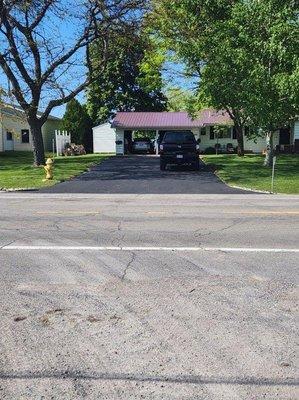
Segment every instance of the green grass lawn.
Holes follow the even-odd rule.
[[[0,153],[0,189],[39,188],[53,185],[61,181],[66,180],[83,172],[90,166],[107,158],[107,155],[95,154],[89,154],[82,156],[60,157],[55,158],[54,171],[54,179],[51,181],[43,182],[45,175],[44,167],[33,167],[33,156],[31,152],[7,152],[5,153]]]
[[[239,157],[236,155],[204,155],[203,160],[208,164],[213,164],[216,169],[216,174],[228,184],[241,187],[266,191],[271,191],[271,176],[272,172],[271,168],[264,167],[263,164],[264,157],[257,155],[247,155],[243,157]],[[275,179],[274,192],[278,193],[299,194],[299,155],[278,155],[275,172]]]

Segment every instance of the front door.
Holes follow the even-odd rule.
[[[13,136],[12,132],[7,131],[5,132],[4,141],[4,150],[6,151],[10,151],[14,150],[14,145]]]
[[[290,128],[288,127],[289,128],[284,128],[280,129],[279,144],[282,145],[290,145]]]

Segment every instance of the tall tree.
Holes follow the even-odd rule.
[[[238,35],[241,41],[240,46],[248,55],[246,67],[248,68],[246,75],[248,82],[248,88],[249,98],[244,109],[251,124],[262,129],[266,137],[267,146],[266,151],[265,166],[271,166],[273,161],[273,137],[276,130],[291,123],[298,115],[299,107],[299,42],[298,1],[260,0],[251,0],[234,8],[234,18],[235,24],[238,28]]]
[[[230,115],[235,125],[238,142],[238,155],[244,155],[243,133],[245,125],[251,124],[271,130],[293,116],[296,102],[290,93],[291,81],[295,81],[298,59],[296,48],[298,49],[298,23],[296,1],[262,0],[211,0],[183,0],[179,2],[170,2],[166,0],[154,0],[155,7],[152,20],[164,38],[166,45],[178,55],[198,77],[199,97],[205,96],[210,105],[218,109],[225,109]],[[274,137],[272,132],[268,137]]]
[[[87,91],[87,107],[94,123],[101,123],[106,121],[112,117],[116,111],[163,111],[166,107],[166,99],[162,91],[163,83],[161,71],[164,59],[160,54],[154,52],[153,43],[145,33],[138,33],[134,30],[125,34],[120,33],[121,29],[110,36],[109,40],[110,46],[110,50],[107,56],[106,68],[104,72],[100,74],[98,70],[98,59],[102,59],[103,51],[102,45],[98,46],[98,41],[93,45],[90,54],[90,58],[93,66],[92,73],[97,75],[97,79],[90,85]]]
[[[31,130],[33,142],[35,165],[44,164],[44,154],[43,139],[41,129],[53,108],[68,102],[90,84],[92,75],[86,76],[85,66],[93,67],[89,61],[89,45],[98,38],[98,45],[102,47],[101,57],[98,61],[98,74],[102,73],[105,69],[105,62],[108,49],[108,37],[114,26],[136,26],[136,22],[140,17],[139,8],[144,4],[144,0],[123,0],[119,1],[101,0],[30,0],[26,1],[10,0],[0,0],[0,66],[10,82],[12,94],[24,111]],[[39,108],[43,109],[42,113],[38,113]]]
[[[234,122],[237,135],[239,156],[244,154],[243,129],[247,119],[242,112],[242,99],[239,92],[245,85],[244,76],[240,70],[236,75],[236,61],[233,54],[234,46],[229,32],[233,6],[238,0],[209,1],[205,0],[183,0],[179,2],[170,2],[166,0],[154,0],[154,11],[152,15],[153,24],[157,27],[169,49],[174,51],[186,64],[190,73],[191,71],[198,79],[198,93],[199,107],[202,101],[219,110],[226,110]],[[229,63],[224,62],[229,59]]]
[[[72,142],[78,144],[84,144],[87,151],[90,151],[90,139],[92,123],[90,118],[85,107],[76,99],[72,99],[66,106],[66,110],[61,123],[61,129],[68,131],[71,135]]]

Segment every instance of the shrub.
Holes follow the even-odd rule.
[[[204,150],[204,154],[215,154],[216,152],[215,148],[213,147],[209,147]]]

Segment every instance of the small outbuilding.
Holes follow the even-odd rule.
[[[111,123],[107,122],[93,128],[93,145],[94,153],[115,153],[116,149],[116,133],[115,129],[111,128]]]

